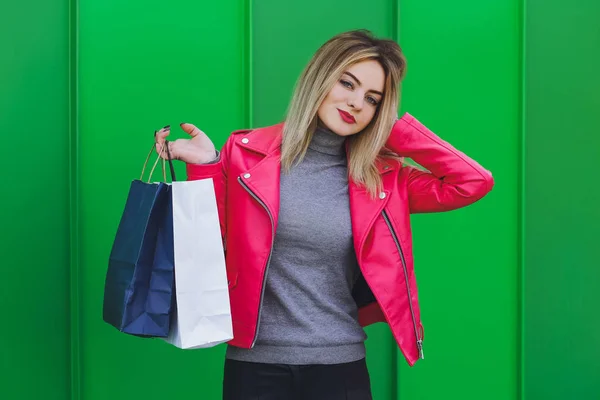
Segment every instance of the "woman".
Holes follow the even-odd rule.
[[[284,123],[264,128],[233,132],[219,154],[210,139],[191,123],[180,125],[192,138],[168,142],[169,126],[156,133],[157,149],[166,141],[172,158],[187,162],[188,179],[214,179],[226,256],[234,333],[227,350],[224,380],[224,399],[371,399],[370,381],[366,366],[363,326],[386,321],[410,366],[423,356],[423,336],[414,271],[409,214],[452,210],[473,203],[490,191],[494,183],[491,174],[471,159],[441,139],[408,114],[397,120],[399,86],[407,65],[399,46],[393,41],[374,38],[368,31],[353,31],[334,36],[319,49],[300,76]],[[402,164],[402,157],[409,157],[429,171]]]

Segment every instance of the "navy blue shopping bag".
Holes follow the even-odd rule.
[[[142,177],[153,149],[146,160],[140,179],[132,181],[123,213],[115,237],[109,259],[104,291],[103,320],[124,333],[144,337],[167,337],[169,332],[172,301],[174,294],[174,260],[173,237],[172,200],[171,186],[166,183],[163,160],[163,178],[165,182],[155,183],[143,182]],[[176,179],[169,154],[172,181]],[[151,177],[159,158],[150,172]]]

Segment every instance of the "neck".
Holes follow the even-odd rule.
[[[318,126],[315,131],[309,147],[312,150],[322,153],[332,155],[341,155],[345,153],[345,137],[338,135],[327,128],[323,126]]]

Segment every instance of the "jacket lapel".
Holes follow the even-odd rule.
[[[395,174],[391,173],[395,168],[392,163],[378,162],[377,166],[383,180],[383,191],[379,193],[373,199],[367,190],[350,179],[349,186],[349,194],[351,217],[355,251],[359,262],[361,261],[362,249],[365,243],[366,238],[377,218],[382,212],[388,202],[393,184],[392,180]]]
[[[273,218],[274,228],[276,228],[278,219],[280,195],[280,178],[281,132],[284,124],[280,124],[269,127],[257,129],[242,137],[237,141],[244,151],[248,151],[263,157],[259,162],[240,174],[240,179],[265,206]]]
[[[265,128],[256,129],[238,139],[238,144],[246,151],[259,155],[262,159],[256,164],[240,174],[240,179],[265,206],[273,218],[274,227],[276,228],[278,219],[280,196],[280,183],[281,165],[280,160],[283,123]],[[377,167],[383,179],[383,191],[373,198],[369,194],[365,189],[349,179],[349,194],[352,228],[356,253],[360,261],[360,254],[368,233],[388,202],[393,184],[392,180],[395,174],[390,173],[399,167],[394,163],[379,160]]]

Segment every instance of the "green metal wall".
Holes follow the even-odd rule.
[[[600,3],[596,0],[578,0],[569,4],[559,0],[528,0],[526,14],[526,86],[524,176],[524,303],[525,317],[524,321],[525,393],[527,399],[600,399],[600,248],[600,186],[596,183],[600,159],[600,76],[598,72],[600,61]]]
[[[593,68],[600,60],[600,6],[593,0],[574,1],[506,0],[501,2],[392,0],[357,1],[307,0],[301,3],[261,0],[143,2],[138,0],[37,0],[32,3],[0,4],[0,14],[8,16],[0,29],[0,121],[11,147],[25,150],[5,152],[6,177],[1,204],[7,212],[0,235],[4,279],[0,281],[0,304],[6,310],[0,334],[0,399],[220,399],[224,347],[184,352],[157,340],[145,340],[120,334],[102,322],[101,307],[107,258],[131,179],[138,177],[155,129],[171,123],[175,137],[184,137],[177,124],[184,121],[197,124],[221,146],[231,130],[281,121],[296,77],[317,47],[336,32],[363,27],[400,41],[410,64],[403,90],[402,111],[408,111],[491,170],[497,182],[493,192],[478,204],[452,213],[414,216],[415,254],[426,340],[425,359],[409,369],[384,324],[368,327],[368,358],[375,399],[600,399],[600,318],[596,310],[600,277],[597,248],[600,190],[591,180],[600,151],[600,78]]]
[[[199,2],[192,0],[153,3],[151,7],[144,1],[80,1],[80,83],[81,257],[80,271],[81,303],[81,398],[85,400],[190,398],[219,399],[224,347],[198,351],[181,351],[160,340],[143,340],[121,334],[103,322],[101,316],[104,279],[109,253],[131,179],[139,177],[148,150],[152,147],[154,130],[169,124],[175,127],[173,135],[177,135],[180,121],[195,122],[221,145],[228,132],[245,125],[244,35],[245,11],[243,1]],[[181,178],[186,176],[180,164],[177,170]]]
[[[461,2],[402,0],[400,11],[401,45],[407,50],[408,72],[403,92],[403,108],[420,118],[437,133],[491,170],[496,182],[494,189],[483,201],[451,213],[413,216],[416,271],[420,284],[419,292],[425,328],[426,360],[413,371],[400,361],[399,387],[400,399],[515,399],[518,387],[518,239],[518,189],[520,53],[520,2],[516,0],[492,1],[465,0]]]
[[[0,400],[32,399],[65,400],[69,395],[70,330],[69,325],[69,242],[70,238],[69,221],[70,184],[69,165],[70,114],[69,69],[69,7],[66,1],[36,1],[35,7],[23,2],[0,2],[0,11],[3,21],[0,25],[0,122],[2,169],[0,235]]]

